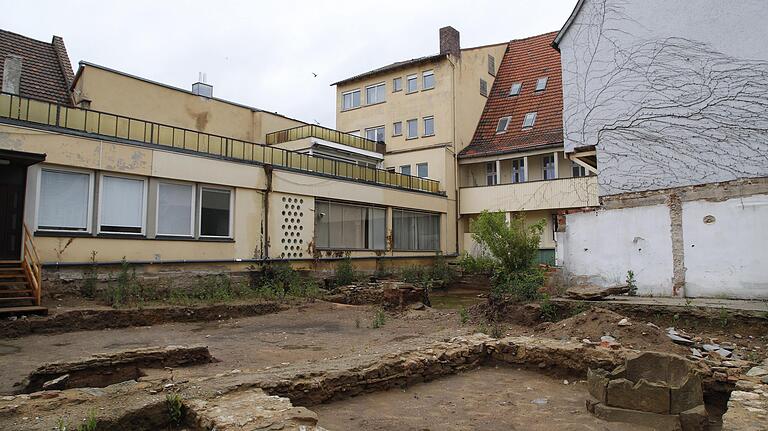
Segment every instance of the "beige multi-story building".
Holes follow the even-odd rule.
[[[498,63],[505,53],[507,42],[471,48],[460,48],[459,32],[451,27],[440,28],[439,54],[398,62],[350,77],[334,83],[337,89],[336,129],[379,142],[384,150],[380,166],[387,170],[438,181],[448,200],[445,251],[451,255],[459,252],[459,240],[457,231],[458,207],[457,154],[470,143],[497,72]],[[399,238],[394,237],[394,245],[399,246]]]
[[[186,274],[236,271],[275,260],[290,261],[300,267],[322,269],[346,254],[357,260],[357,267],[371,270],[400,262],[434,258],[436,252],[450,252],[446,230],[455,224],[448,211],[455,211],[439,181],[380,169],[385,151],[376,141],[312,125],[274,113],[213,97],[213,87],[203,82],[194,83],[191,92],[83,61],[74,75],[60,37],[46,43],[8,32],[0,32],[0,52],[3,87],[0,105],[0,274],[14,278],[22,289],[2,290],[0,304],[40,303],[41,284],[50,288],[83,278],[83,268],[106,265],[106,273],[124,261],[142,274],[155,274],[172,285]]]

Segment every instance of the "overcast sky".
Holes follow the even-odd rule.
[[[63,36],[74,68],[81,59],[189,90],[201,71],[206,72],[215,96],[331,127],[335,124],[335,90],[329,83],[393,62],[438,53],[438,28],[449,24],[461,32],[461,47],[484,45],[560,30],[577,0],[369,1],[221,1],[196,2],[133,0],[129,2],[0,0],[0,28],[49,42],[53,34]]]

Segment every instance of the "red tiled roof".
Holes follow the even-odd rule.
[[[562,109],[563,111],[560,53],[550,45],[558,32],[552,32],[529,38],[511,41],[500,65],[497,75],[470,145],[461,151],[459,157],[465,158],[512,152],[544,146],[563,143]],[[530,112],[536,112],[537,116],[533,128],[522,129],[524,116]],[[505,133],[497,134],[496,130],[499,118],[511,116],[511,120]],[[537,79],[542,77],[548,77],[546,89],[538,92],[534,91]],[[523,83],[520,94],[516,96],[509,96],[510,87],[517,82]]]
[[[73,79],[73,71],[62,39],[55,35],[50,43],[37,40],[21,35],[0,29],[0,76],[2,76],[5,58],[9,55],[14,55],[22,57],[22,66],[20,88],[20,95],[69,105],[71,101],[69,87]]]

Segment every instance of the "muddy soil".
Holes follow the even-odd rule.
[[[73,332],[51,335],[32,335],[21,338],[4,340],[0,349],[0,364],[15,364],[0,367],[0,393],[10,393],[20,388],[13,386],[44,362],[73,360],[96,353],[155,346],[200,344],[208,346],[212,355],[220,362],[169,371],[161,370],[179,380],[192,376],[206,376],[237,369],[254,371],[268,367],[277,368],[297,362],[316,362],[342,356],[356,356],[363,353],[388,353],[418,343],[472,333],[475,327],[461,325],[455,312],[427,309],[423,311],[410,310],[400,315],[388,315],[384,325],[377,329],[372,329],[375,312],[373,307],[344,305],[321,302],[315,302],[274,314],[206,322],[170,323],[152,326]]]
[[[428,383],[415,385],[404,390],[393,390],[361,396],[338,402],[311,407],[319,415],[319,425],[332,430],[363,430],[372,431],[395,430],[442,431],[475,430],[539,430],[543,431],[558,430],[643,431],[652,429],[620,423],[608,423],[591,416],[584,407],[586,393],[586,382],[569,382],[567,386],[563,380],[551,378],[535,372],[505,367],[484,367],[477,370],[444,378]]]

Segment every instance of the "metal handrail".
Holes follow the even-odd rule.
[[[363,137],[316,125],[304,125],[279,131],[268,133],[266,136],[266,145],[272,145],[312,137],[361,149],[369,151],[376,152],[381,143]]]
[[[115,114],[80,108],[0,92],[0,118],[5,118],[141,143],[157,145],[201,153],[231,160],[278,166],[301,171],[387,186],[441,194],[439,181],[417,177],[342,161],[327,159],[269,146],[128,117]]]

